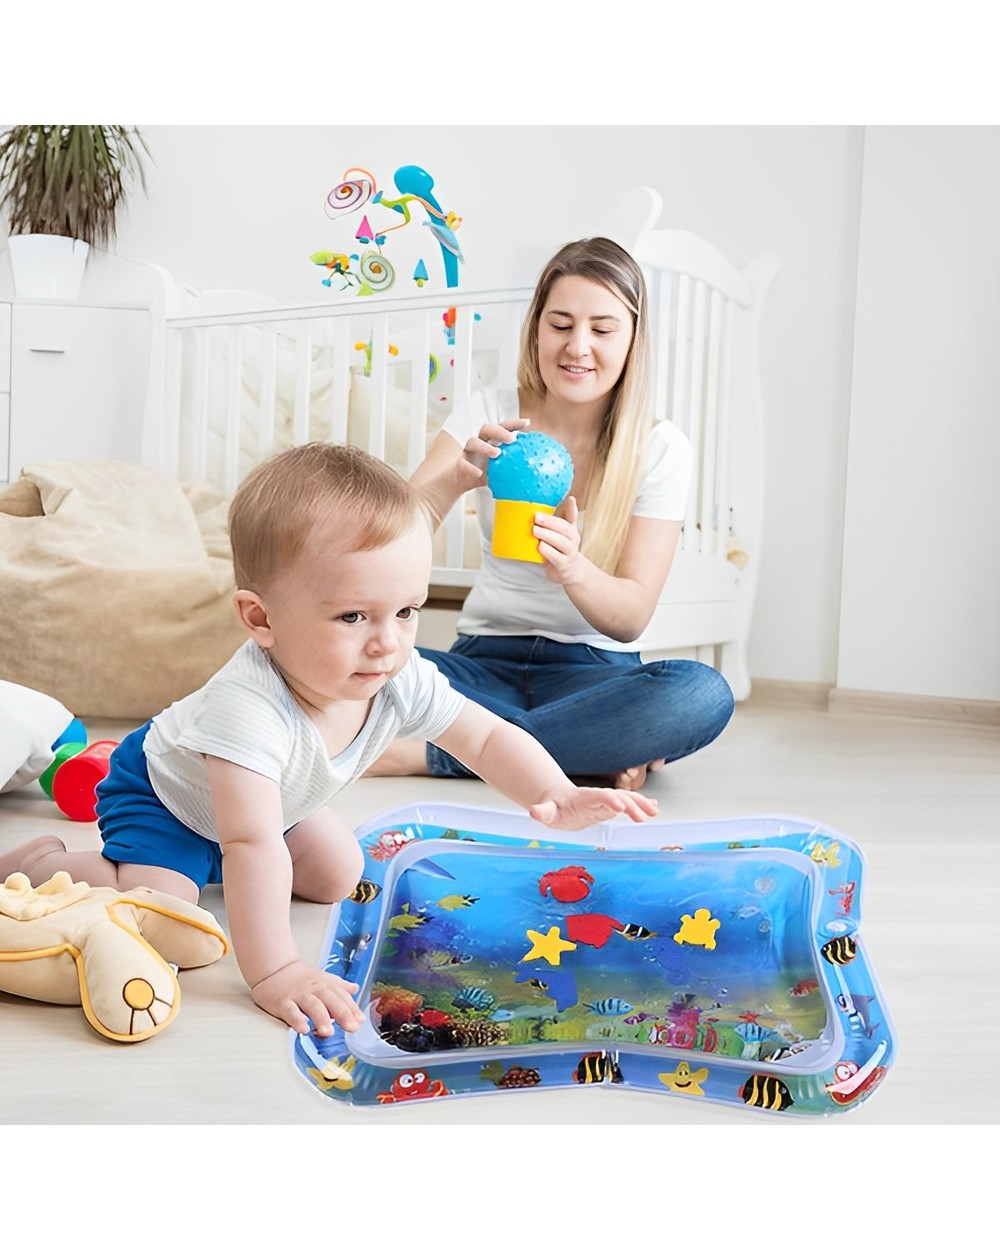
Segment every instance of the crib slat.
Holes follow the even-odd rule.
[[[736,307],[732,299],[725,299],[724,327],[720,353],[720,389],[718,413],[716,424],[717,434],[718,483],[716,493],[718,513],[718,553],[721,559],[726,559],[730,519],[729,476],[731,416],[731,353]]]
[[[655,293],[655,302],[650,302],[654,314],[652,327],[653,335],[653,407],[654,419],[658,421],[669,417],[669,402],[668,385],[670,376],[672,337],[671,331],[672,305],[675,294],[674,274],[656,274],[651,279]]]
[[[191,433],[189,455],[189,475],[202,480],[207,477],[207,446],[210,376],[210,359],[208,334],[197,334],[195,340],[191,415]]]
[[[313,320],[307,320],[302,323],[298,333],[296,360],[296,382],[292,426],[292,439],[295,446],[309,442],[313,330]]]
[[[501,311],[502,320],[498,348],[497,379],[499,388],[512,389],[516,384],[521,324],[526,309],[511,307]]]
[[[367,450],[380,459],[385,459],[386,441],[386,409],[390,347],[388,317],[380,314],[373,320],[371,342],[370,405]]]
[[[165,396],[162,414],[163,427],[161,445],[163,471],[174,477],[179,476],[180,437],[182,397],[182,379],[183,341],[184,331],[168,330],[165,341]]]
[[[686,521],[691,527],[687,548],[700,553],[703,534],[698,520],[701,507],[701,468],[703,452],[703,394],[706,316],[706,284],[699,280],[694,283],[693,316],[690,343],[685,345],[689,353],[689,376],[690,380],[689,401],[690,426],[689,433],[696,455],[695,466],[688,498]]]
[[[260,327],[262,338],[262,354],[260,376],[259,409],[258,418],[259,441],[258,452],[262,459],[271,455],[275,448],[275,420],[277,381],[277,330],[274,326]]]
[[[346,317],[330,317],[329,322],[329,331],[331,343],[331,367],[332,377],[330,402],[331,408],[329,437],[332,442],[342,444],[347,440],[353,345],[352,324],[351,319]]]
[[[228,494],[235,490],[239,476],[239,456],[241,427],[242,353],[241,346],[242,334],[239,326],[233,326],[228,329],[227,379],[225,427],[224,490]]]
[[[421,313],[416,316],[413,329],[410,380],[409,413],[406,476],[410,476],[424,457],[427,441],[428,393],[427,386],[430,352],[430,326],[428,313]]]
[[[456,307],[455,340],[452,353],[454,374],[453,407],[467,405],[471,396],[472,378],[473,333],[475,310],[472,306]],[[463,497],[454,505],[444,523],[445,537],[445,558],[448,568],[462,568],[464,564],[464,514],[465,502]]]
[[[712,290],[710,294],[708,320],[707,359],[701,465],[701,495],[700,520],[702,553],[715,556],[720,548],[718,529],[721,523],[717,508],[717,469],[716,450],[719,380],[718,376],[722,314],[722,297],[718,291]]]

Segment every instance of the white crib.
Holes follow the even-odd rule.
[[[177,477],[205,479],[228,496],[248,469],[278,448],[318,438],[361,445],[409,475],[448,413],[479,385],[514,387],[518,332],[531,289],[433,292],[405,298],[349,296],[319,304],[284,306],[253,292],[221,291],[199,293],[179,288],[160,270],[161,285],[154,304],[150,380],[143,434],[143,462]],[[654,337],[656,417],[672,420],[688,434],[696,449],[696,469],[679,549],[659,606],[643,639],[643,655],[692,654],[722,669],[739,699],[750,693],[746,648],[760,558],[762,491],[762,416],[757,361],[758,328],[763,302],[779,262],[764,255],[740,272],[706,241],[688,232],[655,229],[663,203],[655,190],[637,187],[621,204],[613,226],[604,230],[633,252],[648,274]],[[481,553],[472,509],[460,500],[437,535],[432,583],[436,596],[460,601],[472,581]]]

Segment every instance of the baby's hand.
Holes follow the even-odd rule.
[[[338,977],[311,966],[299,959],[266,977],[251,988],[253,999],[260,1008],[279,1019],[299,1033],[306,1034],[312,1029],[318,1037],[331,1036],[335,1022],[348,1032],[356,1031],[364,1017],[352,996],[359,988],[359,984],[346,982]]]
[[[582,829],[619,815],[625,815],[634,822],[641,822],[658,813],[658,802],[641,794],[617,789],[571,786],[552,798],[528,807],[529,815],[539,823],[569,831]]]

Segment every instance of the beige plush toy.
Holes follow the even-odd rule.
[[[73,881],[67,872],[59,872],[35,889],[24,874],[12,873],[0,888],[0,991],[50,1003],[81,1004],[88,1022],[105,1037],[122,1042],[142,1041],[165,1029],[175,1017],[181,1000],[175,969],[198,967],[214,962],[228,951],[227,940],[214,917],[202,908],[149,888],[137,888],[126,893]]]

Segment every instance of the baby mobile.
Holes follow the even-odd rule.
[[[428,219],[422,223],[439,243],[447,288],[457,287],[459,278],[458,264],[465,261],[455,232],[463,221],[453,213],[444,211],[433,194],[434,180],[426,170],[416,165],[405,165],[396,170],[393,177],[398,196],[390,199],[369,171],[359,168],[346,169],[341,181],[327,194],[325,206],[327,216],[335,220],[371,205],[379,205],[402,216],[404,220],[375,230],[365,212],[354,236],[362,249],[351,253],[320,251],[311,254],[310,261],[328,271],[321,284],[341,292],[352,289],[359,297],[389,290],[395,281],[395,269],[383,250],[388,235],[412,223],[411,205],[424,209]],[[429,279],[425,259],[419,258],[412,278],[419,288]]]

